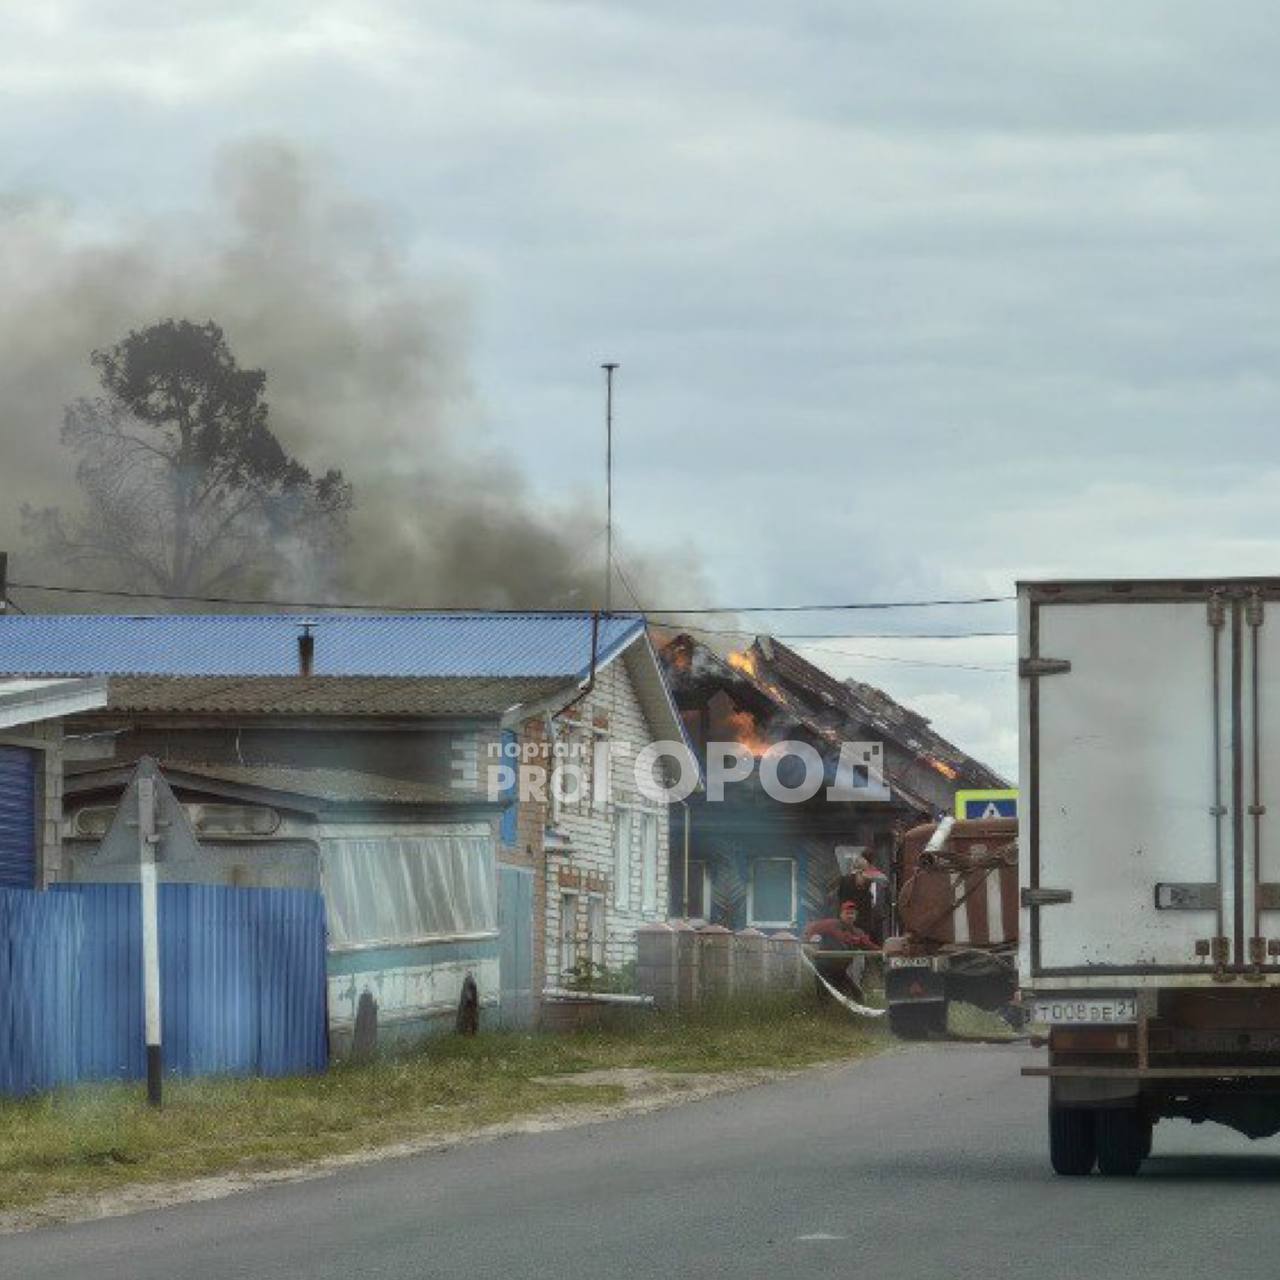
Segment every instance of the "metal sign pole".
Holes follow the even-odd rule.
[[[614,372],[621,366],[616,362],[608,362],[601,365],[606,373],[606,536],[604,598],[604,610],[607,615],[612,609],[613,541],[613,521],[612,517],[613,497],[613,395]]]
[[[148,776],[138,779],[138,814],[141,896],[147,1074],[147,1096],[149,1104],[159,1107],[162,1101],[162,1068],[161,1010],[156,849],[158,842],[154,780]]]

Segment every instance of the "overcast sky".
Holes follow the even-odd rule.
[[[631,546],[662,545],[700,565],[716,604],[1007,593],[1017,577],[1275,572],[1280,567],[1276,454],[1280,196],[1280,14],[1273,3],[914,2],[802,4],[549,3],[526,0],[224,4],[93,2],[0,6],[0,184],[10,201],[57,201],[86,235],[202,207],[219,150],[250,138],[280,138],[315,155],[336,184],[377,208],[387,238],[416,270],[465,299],[465,365],[483,430],[550,500],[600,487],[600,360],[618,359],[617,517]],[[809,652],[837,672],[882,684],[999,770],[1015,770],[1012,641],[999,637],[944,641],[841,639]],[[778,631],[1007,630],[1011,607],[760,620]]]

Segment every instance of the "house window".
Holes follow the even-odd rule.
[[[753,926],[784,928],[794,925],[796,912],[795,893],[796,882],[794,858],[757,858],[751,865],[748,908],[748,923]]]
[[[560,965],[562,976],[567,978],[575,974],[578,963],[577,911],[578,903],[578,894],[566,892],[560,895]]]
[[[711,875],[709,864],[703,860],[690,860],[688,867],[688,901],[685,907],[685,918],[694,919],[709,920],[712,902]]]
[[[621,911],[630,911],[632,902],[632,853],[633,813],[630,809],[618,809],[614,830],[614,896],[616,908]]]
[[[608,737],[597,731],[593,741],[593,752],[591,770],[591,809],[597,813],[605,813],[610,800],[611,756],[611,744]]]
[[[495,873],[491,827],[478,831],[405,837],[339,838],[323,841],[323,876],[331,943],[336,947],[397,944],[497,932]]]
[[[659,814],[647,812],[642,815],[642,845],[641,910],[646,913],[651,913],[657,910],[658,898]]]
[[[593,974],[597,974],[605,967],[605,945],[606,941],[605,906],[604,899],[598,895],[591,895],[587,902],[587,939]]]

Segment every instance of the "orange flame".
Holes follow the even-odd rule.
[[[754,678],[758,673],[754,655],[748,650],[728,653],[727,660],[729,665],[736,670],[740,671]]]
[[[752,755],[758,758],[764,755],[772,744],[762,732],[750,712],[745,710],[736,710],[726,714],[726,726],[733,735],[736,741],[746,748]]]
[[[929,758],[928,763],[939,773],[950,780],[955,780],[958,776],[958,771],[947,763],[933,758]]]

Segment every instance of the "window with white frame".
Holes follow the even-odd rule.
[[[605,904],[602,896],[594,894],[587,898],[587,944],[593,972],[597,973],[605,967],[606,923]]]
[[[457,832],[391,837],[346,837],[325,839],[322,848],[322,865],[330,941],[336,948],[392,944],[496,932],[497,926],[493,839],[487,829],[460,827]]]
[[[647,913],[655,912],[658,906],[658,866],[660,842],[659,837],[659,814],[645,811],[642,815],[642,839],[641,910]]]
[[[597,728],[593,739],[591,769],[591,810],[596,813],[603,813],[607,810],[610,799],[611,763],[611,744],[607,734]]]
[[[560,967],[562,976],[571,976],[575,973],[578,962],[578,923],[577,919],[578,897],[577,893],[563,892],[560,897]]]
[[[628,808],[619,808],[617,813],[614,829],[614,902],[617,910],[630,911],[632,903],[632,852],[634,811]]]
[[[796,863],[792,858],[767,857],[755,859],[751,864],[748,899],[748,922],[751,926],[785,928],[794,925],[796,917]]]

